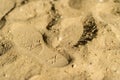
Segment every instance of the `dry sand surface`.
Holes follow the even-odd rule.
[[[0,80],[120,80],[120,0],[0,0]]]

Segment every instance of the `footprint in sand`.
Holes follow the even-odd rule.
[[[32,26],[28,24],[24,23],[20,24],[22,23],[14,23],[11,27],[11,32],[13,36],[13,40],[15,43],[17,47],[21,48],[27,52],[29,52],[26,54],[30,56],[30,54],[32,58],[33,57],[39,61],[39,62],[48,66],[57,67],[62,67],[68,65],[70,63],[68,58],[65,58],[67,57],[60,54],[56,51],[55,51],[52,49],[46,46],[46,44],[44,44],[44,42],[42,38],[42,35]]]

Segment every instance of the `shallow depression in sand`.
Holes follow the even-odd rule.
[[[120,22],[120,0],[0,0],[0,80],[120,80]]]

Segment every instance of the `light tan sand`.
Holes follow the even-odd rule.
[[[0,0],[0,80],[120,80],[120,0]]]

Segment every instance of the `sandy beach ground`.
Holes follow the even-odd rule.
[[[120,0],[0,0],[0,80],[120,80]]]

